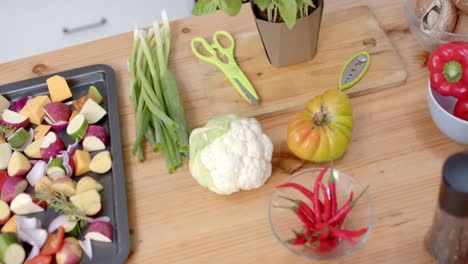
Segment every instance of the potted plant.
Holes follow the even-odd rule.
[[[251,0],[251,7],[256,19],[256,23],[266,52],[271,65],[279,67],[298,63],[313,59],[316,54],[323,8],[323,0]],[[208,15],[213,14],[218,8],[231,16],[237,15],[240,11],[242,4],[242,0],[199,0],[195,5],[192,12],[195,15]]]

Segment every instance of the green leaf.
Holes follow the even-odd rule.
[[[278,2],[279,12],[281,16],[285,22],[288,28],[291,29],[293,28],[296,22],[297,10],[297,5],[296,1],[284,0],[279,0]]]
[[[263,11],[267,8],[271,1],[272,0],[254,0],[254,3],[258,6],[261,11]]]
[[[200,0],[196,2],[192,11],[192,14],[196,16],[212,15],[210,14],[212,14],[217,10],[219,3],[220,0]]]
[[[312,0],[301,0],[303,3],[309,6],[316,8],[316,7]]]
[[[219,5],[220,9],[230,16],[234,16],[238,14],[240,11],[242,5],[242,1],[240,0],[220,0]]]

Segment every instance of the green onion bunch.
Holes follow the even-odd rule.
[[[135,28],[132,53],[129,62],[129,66],[131,78],[131,99],[134,107],[135,115],[136,138],[132,150],[132,154],[137,156],[142,163],[145,159],[144,142],[148,142],[155,153],[162,150],[169,173],[172,173],[183,164],[182,157],[188,156],[189,146],[189,130],[185,116],[183,106],[175,78],[168,68],[168,60],[170,52],[171,33],[166,11],[162,10],[162,17],[163,23],[160,27],[158,21],[154,22],[152,27],[146,30]]]

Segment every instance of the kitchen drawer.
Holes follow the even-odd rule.
[[[0,50],[0,64],[9,61],[94,40],[133,30],[134,25],[148,26],[156,19],[160,20],[160,11],[165,7],[171,20],[190,16],[194,0],[125,0],[104,0],[94,1],[90,0],[70,1],[53,0],[41,1],[16,0],[14,1],[0,1],[0,31],[1,35]],[[88,25],[87,29],[76,31],[74,30]],[[63,33],[64,29],[68,29],[71,33]]]

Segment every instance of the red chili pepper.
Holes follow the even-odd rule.
[[[336,214],[337,210],[337,203],[336,186],[336,182],[333,174],[333,170],[331,167],[329,180],[328,184],[330,192],[331,210],[331,214],[332,216]]]
[[[321,240],[327,239],[329,237],[330,233],[330,231],[328,227],[329,226],[327,222],[321,222],[323,223],[318,223],[315,225],[316,229],[317,230],[310,235],[317,237]]]
[[[328,169],[330,167],[326,166],[320,173],[319,175],[316,179],[314,189],[314,193],[313,200],[315,216],[318,223],[322,219],[321,214],[322,216],[322,209],[320,208],[319,201],[320,203],[319,194],[319,189],[320,185],[319,182],[321,182],[323,177]]]
[[[319,175],[316,179],[316,183],[321,182],[323,178],[323,177],[328,170],[329,168],[328,164],[327,166],[323,168]]]
[[[358,237],[364,235],[368,230],[367,226],[366,228],[364,228],[357,230],[348,230],[342,229],[341,231],[345,234],[350,237]]]
[[[299,205],[299,209],[303,211],[313,222],[317,222],[317,219],[316,221],[315,216],[313,210],[304,202],[300,201]]]
[[[319,241],[319,245],[317,249],[315,250],[318,252],[323,252],[321,253],[329,252],[336,248],[339,244],[339,240],[336,236],[334,239],[328,240]]]
[[[351,203],[353,199],[353,195],[354,195],[353,191],[351,191],[348,198],[347,203]]]
[[[330,233],[330,229],[327,223],[325,223],[324,227],[320,230],[320,234],[319,238],[322,242],[322,240],[326,240],[329,237]]]
[[[301,185],[293,182],[288,182],[275,187],[278,188],[286,188],[288,187],[293,188],[299,191],[308,198],[309,198],[312,203],[313,201],[314,194],[312,191]]]
[[[297,210],[297,212],[296,213],[300,220],[306,225],[307,229],[315,230],[316,228],[314,224],[305,214],[302,210]]]
[[[350,193],[347,201],[343,207],[347,204],[350,204],[352,202],[354,195],[355,194],[351,191]],[[345,218],[341,218],[343,219],[339,219],[336,224],[339,228],[343,225]],[[341,211],[341,208],[340,209]]]
[[[434,50],[430,56],[428,62],[428,66],[430,73],[430,79],[432,88],[442,95],[447,96],[452,96],[461,99],[468,98],[468,43],[462,42],[453,42],[441,45]]]
[[[347,215],[350,211],[352,208],[350,205],[350,203],[347,203],[339,210],[335,216],[330,219],[330,224],[333,225],[337,223],[338,223],[339,226],[341,226],[345,219]]]
[[[299,237],[298,237],[294,239],[290,239],[285,242],[292,245],[303,245],[307,243],[307,239],[305,237],[301,236]]]
[[[314,193],[314,198],[313,202],[315,215],[316,220],[320,223],[322,219],[321,214],[322,211],[319,204],[319,184],[317,183],[315,184]]]
[[[296,213],[296,214],[301,221],[305,224],[308,229],[312,229],[312,230],[316,229],[316,228],[313,222],[306,216],[302,210],[301,209],[300,211],[298,206],[284,207],[286,206],[276,206],[274,207],[280,208],[289,209]]]
[[[358,197],[350,202],[348,199],[348,201],[337,213],[337,214],[330,219],[329,222],[330,225],[333,225],[340,221],[345,219],[348,213],[349,213],[356,203],[363,195],[367,190],[368,189],[368,185],[360,194]],[[350,196],[351,198],[351,193]]]
[[[329,228],[332,236],[337,237],[349,242],[354,245],[357,243],[357,242],[353,240],[350,236],[343,232],[343,230],[340,230],[335,228],[331,226]]]
[[[322,182],[318,182],[319,186],[323,194],[324,198],[324,205],[323,218],[325,221],[329,221],[327,220],[330,219],[331,211],[331,205],[329,197],[327,192],[327,188],[325,186]]]
[[[302,210],[308,218],[314,222],[316,222],[315,215],[313,211],[309,206],[308,204],[298,199],[293,199],[283,196],[280,195],[279,197],[290,201],[296,204],[299,208],[299,210]]]

